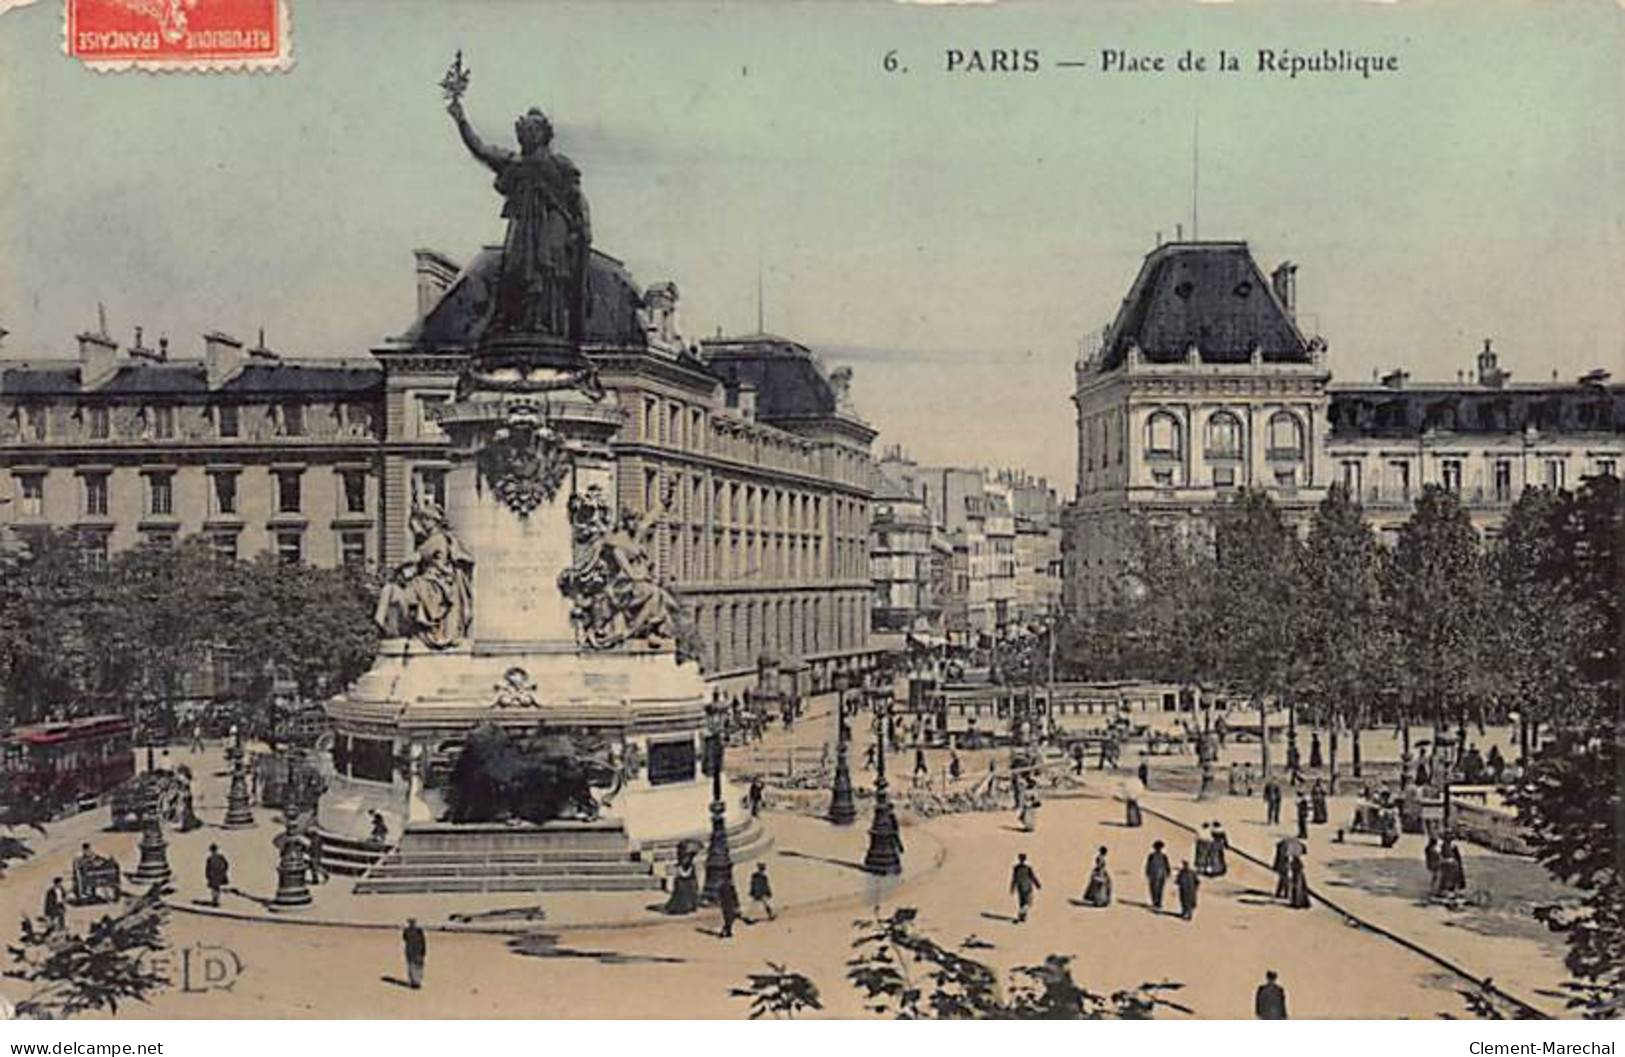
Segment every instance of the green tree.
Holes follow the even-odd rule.
[[[1469,713],[1480,716],[1486,694],[1485,679],[1491,642],[1488,632],[1489,582],[1477,534],[1464,507],[1452,492],[1430,484],[1423,491],[1410,518],[1400,529],[1398,541],[1381,577],[1388,625],[1394,629],[1407,750],[1409,722],[1418,717],[1430,721],[1436,732],[1445,730],[1452,720],[1464,727]]]
[[[155,886],[114,915],[101,917],[83,933],[58,931],[40,934],[26,918],[20,941],[7,947],[14,966],[3,975],[30,984],[30,992],[15,1004],[17,1016],[27,1019],[59,1019],[99,1010],[117,1014],[121,1002],[146,1000],[169,983],[151,964],[147,956],[164,948],[163,931],[167,916],[160,889]]]
[[[1267,493],[1250,489],[1217,507],[1214,516],[1214,578],[1207,621],[1216,655],[1216,667],[1224,683],[1258,705],[1263,735],[1260,739],[1262,771],[1266,777],[1271,773],[1267,713],[1270,701],[1287,701],[1300,677],[1303,658],[1299,643],[1303,596],[1301,546],[1298,537]]]
[[[1341,485],[1333,485],[1312,519],[1302,553],[1302,595],[1296,600],[1298,640],[1304,664],[1303,691],[1321,724],[1331,727],[1329,761],[1331,789],[1336,790],[1340,729],[1350,730],[1353,740],[1355,777],[1360,776],[1360,734],[1369,724],[1376,700],[1390,679],[1392,638],[1385,623],[1381,592],[1382,548],[1356,501]]]

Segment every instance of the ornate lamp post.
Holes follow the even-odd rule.
[[[172,878],[172,871],[167,859],[167,843],[163,834],[157,788],[153,784],[143,809],[143,831],[139,846],[140,857],[137,867],[130,877],[133,882],[149,885],[164,885]]]
[[[888,797],[885,769],[886,752],[883,740],[890,711],[890,701],[876,701],[875,718],[877,743],[880,747],[876,754],[877,767],[874,813],[869,833],[870,841],[865,860],[865,869],[874,874],[893,875],[902,873],[901,852],[902,848],[897,821]]]
[[[277,840],[279,847],[278,868],[278,887],[270,905],[273,910],[285,911],[301,909],[312,904],[312,897],[306,881],[307,865],[304,841],[298,831],[293,814],[286,817],[284,831]]]
[[[714,903],[722,886],[733,883],[731,854],[728,846],[725,817],[726,805],[723,797],[724,715],[721,707],[714,703],[706,708],[707,731],[706,740],[706,759],[712,781],[712,799],[709,807],[711,827],[702,898],[706,903]]]
[[[850,729],[847,716],[847,695],[843,693],[838,699],[836,762],[832,790],[832,797],[827,818],[835,825],[848,825],[855,821],[857,814],[850,772],[849,755]]]
[[[246,776],[245,755],[240,732],[234,727],[233,743],[227,754],[231,756],[232,772],[227,802],[227,808],[223,824],[228,829],[252,828],[257,824],[251,809]]]

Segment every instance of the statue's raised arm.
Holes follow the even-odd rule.
[[[460,137],[471,154],[494,171],[499,173],[516,159],[514,153],[499,147],[488,144],[482,140],[466,118],[460,99],[454,98],[448,105],[447,109],[455,121]]]

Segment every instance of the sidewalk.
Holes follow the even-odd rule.
[[[273,911],[268,904],[276,889],[276,854],[271,842],[280,831],[275,813],[261,809],[256,829],[227,831],[211,824],[191,833],[171,837],[169,857],[175,875],[169,905],[182,912],[267,922],[398,929],[407,917],[416,917],[424,927],[438,930],[501,933],[534,930],[541,921],[550,929],[606,929],[657,926],[679,920],[660,912],[667,896],[664,891],[597,892],[354,894],[354,879],[335,875],[326,883],[310,886],[313,904],[295,911]],[[734,876],[748,917],[760,911],[748,898],[748,880],[757,860],[767,862],[779,917],[794,916],[798,911],[842,903],[865,906],[936,871],[946,854],[939,842],[916,826],[905,829],[903,837],[909,850],[903,876],[879,879],[863,871],[861,865],[867,846],[867,819],[839,828],[824,821],[771,812],[760,819],[775,843],[764,859],[734,863]],[[217,843],[230,862],[232,889],[223,895],[220,908],[212,907],[204,881],[204,861],[210,843]],[[689,919],[703,923],[716,917],[716,911],[703,908]],[[537,909],[541,916],[529,919],[523,912]]]
[[[1462,844],[1469,893],[1483,889],[1491,893],[1489,906],[1452,909],[1426,901],[1428,876],[1423,859],[1424,836],[1404,835],[1393,849],[1383,849],[1375,838],[1359,834],[1339,844],[1333,838],[1351,819],[1358,799],[1340,796],[1328,799],[1328,824],[1310,827],[1306,867],[1313,896],[1326,905],[1472,978],[1487,980],[1514,999],[1550,1016],[1572,1016],[1559,996],[1541,993],[1557,989],[1569,977],[1562,962],[1565,944],[1532,916],[1534,905],[1574,898],[1576,894],[1552,880],[1536,861]],[[1221,795],[1199,803],[1188,794],[1151,792],[1142,799],[1142,807],[1194,831],[1206,822],[1221,821],[1233,848],[1267,867],[1272,863],[1277,838],[1297,834],[1292,808],[1286,805],[1283,825],[1268,827],[1262,800]]]

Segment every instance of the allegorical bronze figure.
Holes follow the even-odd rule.
[[[503,214],[508,223],[491,332],[495,335],[538,335],[578,343],[584,331],[587,268],[592,236],[588,207],[580,185],[580,172],[570,159],[552,150],[553,126],[541,109],[532,108],[515,122],[519,153],[485,143],[469,124],[460,101],[470,79],[459,52],[441,85],[449,101],[448,109],[468,150],[496,174],[495,188],[505,199]]]

